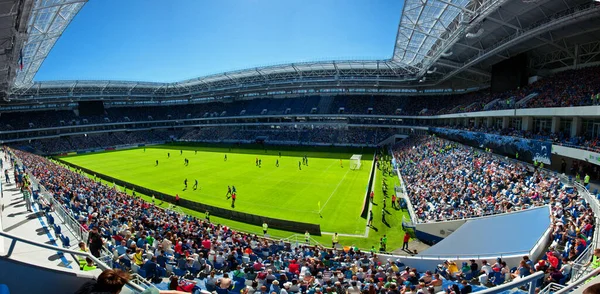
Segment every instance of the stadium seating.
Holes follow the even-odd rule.
[[[494,110],[518,107],[526,108],[566,107],[591,105],[595,103],[590,97],[600,92],[600,67],[595,66],[576,70],[564,71],[553,76],[547,77],[525,87],[500,93],[491,93],[489,89],[463,94],[424,96],[338,95],[330,102],[331,96],[309,96],[296,98],[243,100],[230,103],[219,102],[185,105],[130,107],[114,107],[105,109],[104,115],[80,116],[69,110],[51,111],[36,111],[34,115],[24,115],[19,112],[4,113],[0,118],[0,130],[25,130],[35,128],[67,126],[122,122],[171,120],[208,117],[239,116],[243,110],[244,116],[259,115],[266,109],[268,115],[301,114],[310,114],[313,108],[317,108],[319,114],[338,114],[340,108],[344,108],[344,114],[367,114],[370,108],[375,115],[435,115],[466,112],[482,111],[487,103],[498,100],[489,110]],[[537,95],[523,103],[519,102],[533,93]],[[77,139],[73,144],[78,144],[83,139]]]
[[[435,221],[465,218],[520,210],[533,206],[545,205],[549,203],[553,205],[566,201],[575,196],[576,191],[569,192],[562,188],[562,184],[558,178],[539,169],[533,175],[524,164],[503,160],[499,157],[435,137],[422,136],[403,141],[394,154],[401,173],[407,185],[407,191],[418,217],[422,221]]]
[[[197,287],[203,290],[218,290],[231,294],[231,289],[219,289],[215,282],[228,272],[238,283],[233,292],[239,291],[242,279],[253,292],[274,287],[273,280],[278,280],[280,286],[292,293],[301,292],[313,293],[318,287],[329,293],[334,292],[341,293],[356,283],[358,290],[379,293],[402,288],[420,290],[426,293],[450,287],[460,290],[464,285],[457,282],[471,278],[475,281],[482,275],[495,286],[512,279],[510,270],[499,260],[489,268],[489,272],[471,271],[467,264],[460,272],[453,271],[452,267],[431,269],[447,277],[439,283],[431,283],[431,273],[418,272],[395,260],[381,263],[374,254],[349,247],[343,251],[310,246],[292,248],[289,243],[262,238],[171,211],[153,208],[150,204],[73,172],[45,158],[21,151],[14,151],[14,155],[19,158],[27,169],[84,227],[97,227],[113,252],[116,267],[135,270],[142,276],[148,275],[148,269],[158,266],[159,275],[165,277],[169,272],[181,277],[193,278],[198,282]],[[424,137],[415,137],[396,147],[395,155],[407,175],[410,192],[418,179],[406,169],[411,168],[423,173],[434,171],[423,166],[408,164],[417,153],[431,160],[420,159],[425,163],[445,164],[444,156],[452,156],[456,166],[485,164],[494,167],[499,174],[514,169],[513,177],[518,177],[536,191],[543,184],[560,201],[571,198],[574,203],[579,203],[575,189],[562,189],[552,176],[539,171],[527,176],[520,174],[526,168],[487,154],[476,155],[473,151],[439,139]],[[555,247],[549,249],[550,256],[567,257],[565,265],[582,253],[595,227],[593,213],[583,205],[553,205],[554,226],[552,235]],[[439,210],[441,216],[448,219],[458,216],[466,217],[476,215],[463,212],[455,206],[452,213]],[[142,248],[143,266],[135,265],[132,253]],[[511,210],[492,204],[490,211],[483,207],[481,212],[497,213]],[[474,185],[485,185],[476,168],[471,176]],[[548,268],[531,263],[524,266],[530,271],[544,271]],[[435,216],[422,209],[418,216],[424,220],[436,220]],[[434,170],[448,178],[452,174],[439,164]],[[64,247],[70,246],[68,237],[59,235]],[[561,266],[566,272],[559,282],[564,283],[568,278],[568,268]],[[412,195],[413,205],[420,207],[420,198]],[[430,198],[432,206],[442,207],[443,203]],[[541,196],[532,192],[532,206]],[[117,246],[117,240],[123,240],[124,247]],[[152,257],[156,257],[157,263],[165,266],[152,264]],[[164,282],[157,285],[166,289],[168,283]],[[483,289],[480,285],[473,284],[473,289]],[[479,200],[471,196],[473,203]],[[48,221],[54,219],[48,214]],[[507,201],[515,200],[507,196]],[[478,269],[485,269],[479,264]]]

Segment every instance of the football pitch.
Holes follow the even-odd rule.
[[[182,198],[223,208],[275,218],[320,224],[323,232],[336,232],[346,234],[364,234],[367,220],[360,218],[368,183],[373,154],[373,150],[323,147],[301,147],[295,148],[285,147],[268,149],[236,148],[205,146],[184,146],[162,145],[127,150],[85,154],[60,158],[63,160],[82,167],[135,184],[170,195],[178,194]],[[354,154],[362,154],[362,168],[358,170],[350,169],[350,157]],[[231,208],[231,200],[226,197],[228,186],[235,186],[237,193],[235,208]],[[305,154],[308,158],[308,165],[302,164],[302,158]],[[261,160],[261,166],[256,165],[257,158]],[[192,188],[198,179],[198,189]],[[185,159],[189,159],[189,165],[184,164]],[[183,184],[187,178],[187,190]]]

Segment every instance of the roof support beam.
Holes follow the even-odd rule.
[[[498,54],[498,53],[526,40],[533,38],[543,32],[547,32],[559,27],[562,27],[587,20],[596,17],[600,17],[600,7],[593,3],[588,3],[580,6],[579,9],[573,10],[572,13],[564,15],[559,13],[557,17],[547,20],[549,21],[529,30],[506,38],[510,38],[510,42],[500,42],[499,45],[488,50],[484,53],[464,64],[461,68],[457,69],[445,76],[436,83],[438,84],[443,82],[470,67],[478,63],[492,55]]]

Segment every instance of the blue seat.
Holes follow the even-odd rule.
[[[185,276],[186,272],[185,270],[179,268],[175,268],[174,267],[173,272],[176,276],[181,276],[179,277]]]
[[[147,274],[146,275],[146,270],[145,270],[141,268],[139,268],[137,273],[141,276],[141,277],[146,278]]]
[[[57,238],[60,234],[61,236],[61,227],[58,225],[54,224],[53,227],[55,234],[55,235]]]
[[[47,218],[49,225],[53,225],[55,222],[54,223],[54,218],[50,215],[46,215],[48,216]]]
[[[8,286],[4,284],[0,284],[0,294],[10,294],[10,292]]]
[[[68,236],[66,236],[60,235],[60,238],[63,244],[63,247],[68,248],[72,245],[70,245],[70,240]]]
[[[492,275],[491,282],[495,285],[499,285],[504,283],[505,279],[505,275],[500,272],[494,272]]]
[[[159,267],[157,268],[159,276],[160,277],[167,277],[167,272],[165,268]]]

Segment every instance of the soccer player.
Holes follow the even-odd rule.
[[[224,161],[227,161],[227,154],[225,154],[224,157]]]
[[[278,154],[280,158],[281,156],[281,152],[279,150]]]
[[[187,182],[187,177],[184,181],[185,190],[186,188],[187,190],[187,185],[188,187]]]
[[[305,243],[308,245],[310,245],[310,233],[307,231],[305,231]]]
[[[210,213],[207,209],[205,212],[205,220],[210,223]]]
[[[154,206],[155,202],[155,197],[156,196],[152,195],[152,203]]]
[[[340,167],[343,168],[343,162],[341,158],[340,161]]]
[[[384,234],[382,238],[381,239],[381,240],[383,251],[386,251],[387,245],[387,238],[385,234]]]
[[[156,162],[155,166],[158,166],[159,162],[157,159]]]
[[[144,146],[144,152],[146,152],[146,148]]]
[[[167,153],[168,157],[169,159],[170,157],[170,153]]]
[[[302,165],[305,165],[305,157],[302,157]]]
[[[193,190],[197,190],[198,185],[198,181],[199,180],[195,179],[195,184],[194,182]]]
[[[260,158],[258,161],[258,166],[261,167],[262,161]]]
[[[237,191],[234,185],[232,185],[232,193],[236,193]]]
[[[180,155],[182,155],[182,150],[180,150]]]
[[[257,156],[255,160],[256,166],[258,166],[258,164],[259,160]]]
[[[298,165],[299,170],[301,170],[301,163],[299,160]]]
[[[197,150],[195,150],[195,155],[197,155]]]
[[[367,226],[370,227],[372,226],[373,216],[373,214],[372,209],[369,213],[369,217]]]
[[[228,186],[228,190],[226,194],[227,199],[229,199],[231,194],[232,194],[232,191],[230,186]]]
[[[276,167],[279,167],[279,162],[277,158],[276,161]]]
[[[232,198],[232,202],[231,207],[234,208],[235,208],[236,193],[232,193],[231,200]]]
[[[267,234],[268,226],[266,222],[267,221],[263,221],[262,227],[263,229],[263,235],[266,235]]]
[[[308,166],[308,156],[307,158],[306,156],[305,161],[306,166]]]
[[[370,197],[371,203],[374,203],[374,191],[371,191],[370,193]]]

